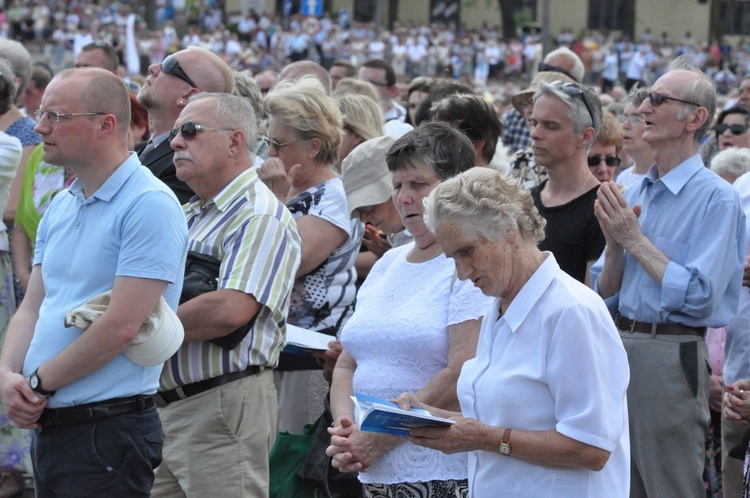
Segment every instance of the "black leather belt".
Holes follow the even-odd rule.
[[[189,384],[184,385],[168,391],[158,392],[155,396],[162,399],[159,406],[165,406],[169,404],[201,393],[213,388],[250,376],[255,375],[262,371],[262,367],[255,365],[250,365],[244,371],[228,373],[220,376]]]
[[[706,327],[695,327],[677,323],[661,323],[655,324],[644,322],[640,322],[629,319],[622,316],[618,313],[615,318],[615,324],[618,329],[631,333],[636,332],[660,335],[692,335],[705,337]]]
[[[108,417],[143,411],[156,405],[151,395],[138,395],[124,398],[115,398],[99,402],[56,409],[45,409],[38,421],[44,426],[66,426],[94,422]]]

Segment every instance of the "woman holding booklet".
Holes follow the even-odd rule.
[[[476,357],[466,362],[457,383],[462,414],[433,408],[407,392],[397,399],[402,408],[419,407],[441,417],[452,417],[456,424],[445,428],[412,429],[409,442],[449,453],[469,452],[469,481],[472,497],[625,497],[629,495],[629,449],[626,392],[630,374],[625,351],[605,304],[593,291],[561,271],[552,253],[538,251],[537,242],[543,238],[545,223],[536,210],[529,192],[492,170],[474,169],[439,185],[425,202],[426,224],[433,231],[445,255],[455,260],[459,279],[472,281],[484,294],[495,297],[483,320]]]
[[[407,389],[425,403],[457,411],[456,381],[463,363],[475,354],[481,316],[491,301],[469,283],[457,280],[453,263],[443,255],[433,235],[424,226],[422,201],[440,182],[474,166],[475,157],[471,143],[466,137],[444,124],[428,123],[398,139],[390,148],[386,158],[393,182],[393,200],[405,227],[414,236],[414,242],[388,251],[375,265],[359,291],[356,310],[343,329],[341,339],[344,349],[334,370],[331,397],[334,427],[329,430],[333,437],[327,454],[334,457],[334,466],[344,471],[359,471],[365,497],[407,496],[442,497],[466,497],[468,492],[466,455],[448,455],[412,444],[396,436],[359,430],[351,397],[355,392],[384,399],[394,398]]]

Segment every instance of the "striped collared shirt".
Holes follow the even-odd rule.
[[[203,205],[196,197],[184,206],[189,230],[189,250],[212,256],[222,261],[218,285],[219,289],[234,289],[250,294],[262,305],[251,330],[239,346],[232,350],[225,350],[209,342],[186,342],[166,364],[161,377],[159,390],[167,390],[183,385],[246,369],[248,365],[275,367],[284,341],[285,325],[290,303],[290,294],[301,259],[301,240],[293,217],[287,209],[259,179],[255,170],[248,169],[239,175],[210,201]]]

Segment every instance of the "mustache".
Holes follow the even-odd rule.
[[[175,151],[174,155],[173,157],[174,161],[182,159],[186,159],[191,161],[194,159],[192,154],[186,151]]]

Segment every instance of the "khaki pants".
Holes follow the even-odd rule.
[[[271,370],[264,370],[258,374],[234,381],[164,407],[160,411],[165,437],[163,462],[156,470],[156,479],[152,493],[153,497],[239,497],[266,498],[269,493],[269,469],[268,458],[276,436],[277,401]]]

